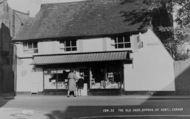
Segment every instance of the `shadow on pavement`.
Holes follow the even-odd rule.
[[[11,100],[12,100],[16,97],[15,96],[13,93],[10,93],[6,94],[0,94],[0,108],[4,106],[5,104]]]

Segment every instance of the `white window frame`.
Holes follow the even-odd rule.
[[[77,51],[77,40],[62,40],[64,41],[60,41],[60,49],[62,49],[67,52],[73,52]],[[74,44],[76,45],[73,45],[73,43],[74,41],[75,43]],[[68,46],[68,44],[69,44],[69,45]],[[69,49],[71,50],[68,50]]]
[[[38,53],[38,42],[23,42],[23,46],[24,52]]]
[[[115,36],[111,38],[115,41],[114,42],[115,49],[122,49],[131,48],[131,46],[130,35],[124,35],[120,36]]]

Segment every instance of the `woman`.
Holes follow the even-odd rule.
[[[68,75],[68,80],[69,80],[68,84],[68,88],[67,97],[69,97],[71,92],[75,93],[73,94],[75,98],[76,96],[76,83],[78,79],[74,71],[72,69]]]

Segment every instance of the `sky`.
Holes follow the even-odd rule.
[[[40,9],[40,5],[45,2],[46,3],[50,3],[55,2],[53,3],[58,2],[56,3],[63,2],[67,2],[78,1],[82,1],[80,0],[8,0],[8,3],[10,7],[16,10],[24,12],[30,12],[30,16],[34,17],[36,14]]]

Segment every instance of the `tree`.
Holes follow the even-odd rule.
[[[185,29],[190,26],[190,0],[124,0],[120,3],[125,4],[126,4],[130,2],[140,2],[139,7],[142,9],[134,10],[133,10],[129,12],[122,12],[124,13],[126,17],[126,21],[134,20],[133,21],[133,23],[138,23],[136,22],[142,21],[144,22],[142,27],[144,27],[148,25],[152,27],[154,31],[161,40],[164,45],[174,59],[180,59],[177,51],[177,47],[178,45],[183,39],[185,32],[184,28]],[[174,6],[177,6],[178,8],[176,12],[177,12],[176,18],[174,19],[173,15],[174,11]],[[174,20],[178,25],[177,29],[174,29]],[[141,6],[146,6],[142,8],[141,7]]]
[[[178,6],[176,22],[181,26],[179,27],[190,27],[190,0],[173,0],[176,6],[177,5]]]

